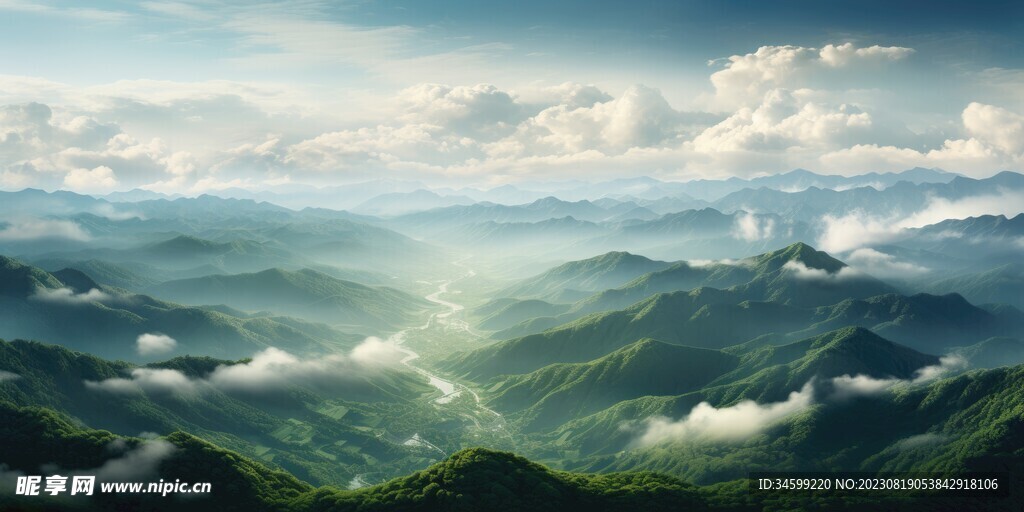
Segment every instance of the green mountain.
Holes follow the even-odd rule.
[[[202,358],[184,357],[146,366],[109,361],[56,346],[24,341],[0,342],[0,370],[18,377],[0,384],[0,400],[23,406],[42,406],[65,413],[91,426],[124,435],[151,432],[163,435],[181,430],[271,464],[311,482],[345,484],[359,472],[400,474],[428,463],[436,454],[426,448],[403,446],[399,440],[390,440],[378,426],[384,417],[392,415],[390,435],[399,436],[409,427],[428,436],[433,434],[430,425],[402,426],[397,416],[408,416],[426,422],[429,414],[417,412],[416,400],[434,391],[421,376],[411,372],[388,369],[361,372],[339,365],[346,378],[291,376],[266,370],[249,369],[270,387],[232,387],[210,377],[217,368],[247,363]],[[145,373],[154,370],[182,372],[177,377],[169,373]]]
[[[569,422],[554,431],[552,437],[562,439],[564,444],[587,454],[615,453],[630,445],[636,435],[636,430],[623,429],[622,425],[649,417],[662,416],[670,418],[684,417],[699,403],[706,402],[715,407],[726,407],[744,400],[751,400],[761,403],[781,402],[812,380],[821,391],[815,395],[827,396],[830,379],[844,375],[863,375],[879,379],[910,379],[922,368],[939,364],[937,357],[920,353],[882,338],[865,329],[852,327],[834,331],[781,346],[736,347],[726,351],[739,357],[740,361],[733,370],[725,372],[698,390],[674,396],[645,397],[624,401],[593,415]]]
[[[521,281],[494,294],[499,297],[540,298],[567,289],[590,291],[597,291],[618,286],[644,274],[666,268],[670,263],[651,260],[645,257],[624,252],[610,252],[593,258],[565,263],[538,275]]]
[[[186,306],[102,287],[80,272],[72,270],[58,272],[67,282],[62,281],[55,275],[0,255],[0,320],[5,336],[13,338],[44,339],[106,357],[134,359],[138,358],[136,340],[141,334],[158,333],[175,338],[177,345],[169,354],[207,355],[230,358],[245,357],[272,345],[296,353],[333,353],[360,340],[362,336],[344,333],[324,325],[287,317],[255,316],[237,316],[227,311]]]
[[[329,510],[420,511],[445,511],[490,509],[550,511],[563,510],[614,511],[641,507],[645,510],[706,510],[706,506],[696,488],[677,479],[647,472],[598,475],[575,474],[555,471],[512,454],[477,448],[461,451],[428,468],[374,487],[351,492],[328,487],[316,489],[285,472],[275,471],[258,462],[180,431],[157,440],[172,448],[157,464],[151,481],[209,482],[212,490],[211,494],[187,495],[102,494],[97,491],[93,496],[73,500],[52,501],[46,496],[21,497],[6,493],[0,495],[0,506],[6,509],[43,510],[57,506],[64,510],[121,510],[142,508],[146,510],[247,511],[287,510],[316,512]],[[81,427],[59,414],[43,408],[16,407],[0,402],[0,430],[6,438],[20,441],[5,452],[4,459],[15,470],[35,473],[44,464],[75,470],[93,471],[127,452],[141,449],[145,441]]]
[[[489,392],[497,394],[488,402],[495,409],[508,412],[523,411],[518,414],[524,429],[529,431],[554,428],[573,418],[596,412],[623,400],[649,395],[674,395],[697,389],[736,367],[740,358],[723,352],[672,345],[645,338],[596,360],[586,363],[550,365],[529,374],[503,377],[489,387]]]
[[[933,293],[959,293],[973,303],[979,304],[992,303],[1001,303],[1010,304],[1018,308],[1024,308],[1024,264],[1018,263],[1009,263],[987,271],[952,277],[931,282],[925,286],[924,290]],[[1024,223],[1024,217],[1021,218]]]
[[[215,275],[167,282],[148,288],[147,293],[188,304],[225,304],[245,310],[269,310],[336,325],[345,325],[378,330],[394,330],[397,326],[412,323],[429,303],[392,288],[367,286],[354,282],[337,279],[324,273],[309,269],[291,271],[275,268],[256,273],[229,275]]]
[[[618,471],[641,467],[671,474],[699,483],[727,481],[742,478],[750,471],[900,471],[946,473],[973,471],[1000,471],[1011,475],[1010,485],[1017,485],[1024,465],[1021,458],[1024,441],[1021,431],[1021,416],[1024,405],[1019,389],[1024,383],[1024,367],[1018,366],[969,373],[924,385],[912,386],[847,400],[833,400],[823,397],[807,408],[785,418],[764,432],[733,443],[703,443],[681,439],[620,454],[590,457],[568,466],[577,470],[600,471]],[[978,505],[979,510],[1010,510],[1019,505],[1014,498]],[[940,509],[951,504],[947,498],[944,503],[925,506],[915,500],[899,508],[922,506],[926,509]],[[864,509],[878,509],[877,502]]]
[[[500,308],[490,302],[476,309],[474,313],[485,315],[477,323],[478,328],[490,331],[498,331],[509,328],[517,324],[541,317],[552,317],[565,312],[569,309],[569,305],[561,304],[554,304],[537,299],[518,300],[512,299],[500,299],[502,304]]]
[[[920,294],[908,297],[894,294],[881,295],[864,300],[847,299],[833,305],[807,308],[776,302],[737,301],[737,291],[701,288],[690,292],[676,292],[655,295],[623,310],[593,314],[543,332],[499,342],[468,352],[451,356],[443,365],[446,370],[474,380],[487,380],[501,374],[529,373],[549,364],[590,361],[620,348],[634,340],[649,337],[669,343],[705,348],[722,348],[743,343],[763,335],[774,333],[780,342],[790,341],[848,326],[858,326],[868,328],[894,341],[928,353],[940,354],[951,348],[997,336],[1019,336],[1024,329],[1024,323],[1017,315],[991,313],[968,303],[959,295],[935,296]]]
[[[507,339],[537,333],[539,327],[545,329],[581,318],[586,314],[623,309],[659,293],[682,291],[704,287],[719,288],[729,291],[728,298],[721,301],[737,304],[746,301],[767,301],[798,306],[818,306],[832,304],[848,298],[865,298],[896,291],[891,287],[870,276],[852,272],[846,264],[803,243],[796,243],[782,249],[734,262],[722,262],[696,267],[685,262],[675,264],[663,270],[643,275],[620,287],[603,291],[575,303],[569,311],[544,322],[513,326],[492,336],[497,339]]]
[[[992,368],[1017,365],[1024,363],[1024,342],[1017,338],[1001,337],[994,337],[970,346],[955,350],[956,354],[964,358],[972,367],[981,368]]]

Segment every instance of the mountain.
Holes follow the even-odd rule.
[[[553,304],[536,299],[519,300],[511,299],[500,300],[501,307],[495,307],[496,300],[475,310],[476,313],[485,315],[477,323],[478,328],[491,331],[499,331],[538,317],[550,317],[558,315],[568,310],[570,306],[563,304]]]
[[[368,371],[340,364],[337,369],[347,374],[345,378],[304,380],[250,367],[248,371],[270,381],[265,387],[226,385],[210,376],[216,370],[250,362],[184,357],[145,366],[109,361],[56,346],[33,342],[0,340],[0,370],[18,377],[0,385],[0,402],[26,406],[42,406],[64,413],[88,425],[124,435],[150,432],[165,435],[181,430],[267,462],[311,482],[345,484],[368,465],[364,456],[376,458],[379,471],[401,473],[424,462],[432,454],[422,449],[405,447],[376,435],[372,427],[388,409],[405,408],[404,414],[412,414],[410,403],[421,395],[429,395],[433,389],[415,372],[384,368]]]
[[[745,189],[765,188],[790,192],[804,190],[812,187],[832,189],[849,189],[869,186],[880,189],[889,187],[901,181],[917,184],[926,183],[948,183],[958,175],[936,169],[914,168],[896,173],[869,173],[853,176],[823,175],[802,169],[797,169],[784,173],[750,179],[732,178],[725,180],[693,180],[685,184],[685,190],[694,197],[710,201],[714,201],[733,192]]]
[[[831,379],[842,375],[855,376],[860,375],[877,379],[912,379],[921,368],[939,364],[939,359],[891,342],[864,328],[850,328],[840,329],[784,345],[756,347],[738,347],[727,350],[740,358],[734,370],[725,372],[700,389],[675,396],[652,396],[623,401],[601,412],[569,422],[554,431],[551,435],[558,436],[572,432],[567,438],[568,443],[589,454],[614,453],[628,446],[636,436],[636,431],[622,427],[628,421],[660,416],[671,418],[685,417],[698,403],[705,402],[715,407],[726,407],[744,400],[752,400],[762,404],[785,401],[792,392],[800,391],[808,382],[813,382],[820,389],[814,396],[828,397]]]
[[[642,467],[675,475],[700,483],[720,482],[742,478],[751,471],[795,471],[930,472],[952,474],[969,471],[1003,471],[1018,476],[1022,466],[1019,454],[1024,445],[1019,432],[1022,401],[1018,387],[1024,383],[1024,366],[968,373],[923,384],[905,385],[896,390],[868,393],[851,399],[837,400],[824,393],[814,404],[777,421],[763,432],[729,445],[725,453],[721,445],[682,438],[637,450],[582,458],[578,464],[567,464],[576,470],[619,471]],[[655,406],[659,399],[649,400],[650,410],[641,404],[621,404],[618,413],[627,417],[642,417],[648,411],[661,411],[676,419],[692,409],[692,399],[675,411]],[[981,509],[1012,509],[1015,505],[1011,499],[981,505]],[[586,433],[597,443],[608,430],[597,430]],[[925,509],[942,509],[942,503],[927,505],[914,501]],[[571,426],[579,432],[586,432],[586,425],[582,422]],[[621,436],[617,443],[607,444],[609,450],[623,441]],[[612,415],[602,421],[614,421]]]
[[[828,305],[849,298],[865,298],[895,291],[892,287],[865,274],[851,271],[845,263],[807,245],[799,242],[781,249],[737,261],[725,261],[697,264],[685,262],[673,264],[664,269],[645,274],[617,288],[608,289],[576,302],[569,311],[549,321],[532,321],[533,329],[527,329],[525,325],[509,328],[506,332],[494,335],[498,339],[508,339],[509,334],[525,335],[540,332],[536,328],[548,328],[578,319],[587,314],[626,308],[658,293],[682,291],[705,287],[726,288],[728,294],[709,294],[705,297],[721,297],[718,302],[769,301],[804,306]]]
[[[1017,338],[1001,337],[994,337],[970,346],[955,350],[956,354],[964,358],[972,367],[981,368],[993,368],[1018,365],[1024,363],[1024,342]]]
[[[528,373],[553,363],[586,362],[614,351],[634,340],[649,337],[670,343],[702,348],[722,348],[743,343],[766,334],[774,334],[779,343],[849,326],[865,327],[896,342],[930,354],[941,354],[951,348],[999,336],[1020,336],[1024,329],[1024,322],[1018,312],[993,313],[971,305],[958,295],[936,296],[921,294],[908,297],[895,294],[886,294],[864,299],[847,299],[829,306],[801,307],[778,302],[738,301],[735,292],[701,288],[693,291],[658,294],[622,310],[593,314],[543,332],[499,342],[471,351],[453,355],[444,362],[444,369],[474,380],[487,380],[498,375]]]
[[[961,219],[949,219],[920,228],[908,230],[901,239],[895,242],[902,247],[939,254],[963,260],[976,268],[981,265],[995,266],[1020,264],[1021,242],[1024,238],[1024,213],[1011,218],[1000,215],[986,215]]]
[[[268,310],[335,325],[345,325],[378,330],[393,330],[414,320],[430,304],[393,288],[366,286],[358,283],[336,279],[326,274],[308,269],[291,271],[275,268],[256,273],[228,275],[213,275],[189,279],[169,281],[147,288],[147,293],[174,301],[190,304],[225,304],[245,310]]]
[[[437,234],[436,239],[447,243],[461,246],[484,247],[492,249],[531,249],[535,251],[550,251],[552,247],[560,248],[576,240],[581,240],[607,233],[610,229],[592,222],[578,220],[569,216],[560,218],[553,218],[536,222],[499,222],[489,221],[458,226]]]
[[[236,316],[211,309],[184,306],[141,295],[129,294],[98,286],[87,276],[77,271],[57,272],[69,281],[64,282],[55,275],[0,255],[0,325],[7,337],[50,340],[70,347],[113,358],[137,359],[136,342],[140,334],[159,333],[175,338],[176,346],[169,354],[209,355],[233,358],[244,357],[271,345],[299,353],[332,353],[359,340],[361,336],[343,333],[329,327],[292,318],[252,315]]]
[[[161,454],[153,459],[152,481],[209,483],[212,493],[178,494],[100,493],[100,482],[118,479],[100,475],[93,496],[77,496],[71,509],[84,511],[129,509],[217,511],[230,510],[288,510],[313,512],[330,510],[445,511],[490,508],[545,511],[566,510],[618,511],[626,508],[659,511],[677,510],[680,504],[690,510],[707,510],[696,488],[677,479],[647,472],[600,475],[573,474],[552,470],[509,453],[477,448],[460,451],[428,468],[374,487],[349,492],[330,487],[317,489],[287,473],[274,470],[250,458],[179,431],[155,440],[116,436],[108,432],[86,428],[51,410],[0,403],[0,430],[4,435],[22,441],[5,452],[5,459],[13,470],[32,473],[43,465],[79,471],[118,465],[130,454],[148,452]],[[0,494],[0,506],[6,509],[33,510],[58,506],[67,511],[67,500],[53,501],[47,496],[18,496],[8,493]],[[230,494],[215,489],[232,489]]]
[[[353,212],[369,215],[382,216],[393,216],[428,210],[435,208],[459,205],[468,205],[475,202],[472,198],[461,195],[440,195],[429,190],[419,189],[412,192],[396,192],[384,194],[374,197],[352,208]]]
[[[489,385],[488,392],[497,394],[488,403],[495,409],[508,412],[523,411],[516,415],[526,431],[549,429],[560,425],[571,419],[591,414],[623,400],[650,395],[674,395],[698,389],[736,366],[740,360],[735,356],[717,351],[667,344],[646,338],[626,346],[608,355],[587,363],[550,365],[529,374],[498,378],[496,383]]]
[[[839,217],[859,211],[884,212],[890,217],[906,217],[924,210],[932,202],[938,199],[944,199],[951,202],[974,196],[997,195],[1024,189],[1024,175],[1006,171],[985,179],[976,179],[957,176],[947,182],[939,183],[930,182],[918,183],[901,181],[880,190],[870,186],[835,190],[827,188],[812,187],[799,191],[785,191],[765,187],[744,189],[733,192],[713,202],[710,206],[723,212],[731,212],[755,210],[772,212],[789,221],[812,222],[826,215]]]
[[[521,281],[496,293],[500,297],[543,297],[567,289],[587,291],[594,291],[616,287],[641,275],[668,267],[669,263],[651,260],[645,257],[624,252],[610,252],[590,259],[565,263],[533,277]]]

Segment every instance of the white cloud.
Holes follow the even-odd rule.
[[[801,261],[792,260],[786,262],[782,268],[788,271],[797,279],[823,281],[835,281],[852,277],[860,275],[857,271],[849,267],[842,267],[837,273],[831,273],[826,270],[822,269],[808,267]]]
[[[52,238],[61,238],[78,241],[87,241],[91,238],[76,222],[65,220],[43,219],[22,219],[10,221],[0,229],[0,241],[23,241]]]
[[[356,379],[368,376],[385,368],[397,366],[405,355],[392,343],[369,337],[347,354],[334,354],[321,357],[301,358],[272,346],[254,355],[250,362],[218,366],[207,376],[201,379],[191,379],[177,370],[142,368],[133,369],[129,378],[113,378],[100,381],[84,381],[88,389],[113,393],[166,392],[189,393],[212,387],[226,391],[271,391],[292,384],[325,388],[342,387]],[[145,334],[137,339],[139,354],[146,355],[173,349],[177,343],[171,338],[163,335]]]
[[[177,345],[177,341],[173,338],[166,335],[155,333],[145,333],[138,336],[136,343],[137,350],[140,355],[145,356],[163,354],[174,350]]]
[[[873,46],[866,48],[857,48],[851,42],[840,45],[826,45],[820,49],[795,46],[762,46],[755,52],[742,55],[734,55],[725,60],[724,69],[711,74],[711,82],[715,89],[714,104],[720,108],[737,108],[758,103],[767,91],[780,88],[796,88],[805,84],[815,75],[834,74],[834,70],[845,69],[849,72],[840,76],[854,76],[858,68],[854,65],[891,62],[905,58],[914,52],[910,48]]]
[[[144,441],[134,448],[116,458],[108,460],[97,469],[84,471],[79,470],[74,473],[96,476],[97,481],[113,482],[138,481],[146,477],[156,474],[161,463],[177,451],[177,447],[168,441],[161,439],[152,439]]]
[[[91,390],[102,391],[117,394],[129,394],[142,392],[161,393],[190,393],[196,390],[196,383],[178,370],[168,369],[136,368],[131,371],[131,378],[112,378],[101,381],[84,381],[86,388]]]
[[[898,260],[895,256],[881,252],[871,248],[859,248],[843,259],[852,267],[879,278],[905,278],[918,276],[929,272],[929,268]]]
[[[111,299],[111,296],[99,289],[93,288],[86,292],[80,293],[75,293],[72,289],[65,287],[54,289],[38,288],[30,298],[43,301],[70,304],[76,304],[92,302],[103,302]]]
[[[939,359],[939,364],[919,368],[911,379],[885,378],[877,378],[861,374],[854,376],[847,374],[832,379],[833,391],[833,398],[843,400],[851,397],[875,395],[881,393],[897,386],[906,386],[926,384],[952,373],[966,368],[967,364],[965,360],[958,356],[944,356]]]
[[[900,440],[894,443],[894,447],[898,450],[904,451],[919,448],[932,446],[946,442],[950,437],[943,434],[933,433],[926,433],[908,437]]]
[[[15,373],[6,371],[0,370],[0,382],[13,381],[21,378],[21,376]]]
[[[66,188],[81,192],[104,192],[114,190],[119,183],[112,169],[105,166],[100,166],[90,170],[84,168],[71,170],[64,178],[63,183]]]
[[[876,378],[861,374],[853,376],[847,374],[833,378],[832,382],[835,390],[834,394],[834,398],[841,400],[856,396],[873,395],[880,393],[889,389],[903,381],[895,378]]]
[[[297,383],[318,386],[338,385],[359,377],[374,369],[397,364],[404,354],[393,344],[371,337],[356,347],[347,355],[336,354],[314,359],[302,359],[279,349],[271,347],[255,355],[249,363],[218,366],[209,376],[209,382],[216,387],[232,390],[269,390],[279,388],[290,383]]]
[[[841,253],[867,246],[893,242],[906,235],[908,229],[922,227],[950,219],[963,219],[985,215],[1002,215],[1012,217],[1024,212],[1024,190],[1004,189],[995,194],[969,196],[953,200],[941,197],[931,197],[922,209],[912,213],[887,216],[871,215],[859,209],[842,216],[825,215],[822,219],[823,225],[816,244],[826,252]],[[865,258],[871,257],[871,253],[860,253]]]
[[[754,214],[748,213],[743,213],[735,217],[732,233],[733,237],[739,239],[751,242],[770,239],[775,235],[775,219],[768,217],[762,218]]]
[[[695,406],[685,418],[676,421],[663,417],[648,418],[643,433],[634,441],[633,446],[641,447],[674,441],[704,440],[719,441],[739,441],[759,433],[786,418],[809,408],[813,401],[813,385],[809,381],[801,390],[792,392],[785,401],[765,404],[759,404],[751,400],[746,400],[729,407],[715,408],[705,401]]]

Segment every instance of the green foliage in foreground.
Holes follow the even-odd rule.
[[[811,498],[780,495],[755,496],[748,493],[745,480],[698,488],[673,477],[650,472],[634,472],[597,475],[555,471],[510,453],[477,448],[463,450],[422,471],[372,487],[351,492],[329,487],[316,489],[287,474],[179,431],[154,442],[172,445],[153,474],[128,476],[142,482],[163,480],[212,483],[211,495],[96,495],[91,498],[16,497],[11,494],[17,473],[48,474],[41,464],[89,475],[146,442],[85,428],[51,410],[37,407],[19,407],[0,401],[0,437],[7,443],[3,455],[8,470],[0,473],[0,510],[101,510],[278,511],[502,511],[739,510],[1016,510],[1014,499],[969,499],[884,498],[866,499]]]

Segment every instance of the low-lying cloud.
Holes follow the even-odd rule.
[[[717,408],[706,402],[698,403],[683,419],[675,420],[662,416],[651,417],[644,421],[642,430],[630,445],[634,448],[643,448],[667,442],[684,441],[738,442],[765,431],[785,419],[810,408],[815,402],[815,380],[810,380],[798,391],[791,392],[785,401],[761,404],[751,400],[744,400],[732,406]],[[939,364],[923,367],[917,370],[911,379],[887,378],[877,378],[865,375],[842,375],[829,380],[832,390],[826,401],[841,402],[855,396],[876,395],[898,386],[909,386],[925,384],[966,367],[965,361],[957,356],[946,356],[941,358]]]
[[[912,379],[901,379],[893,377],[887,378],[877,378],[861,374],[855,376],[843,375],[832,379],[833,390],[833,398],[840,399],[845,399],[857,396],[865,396],[878,394],[898,386],[926,384],[966,367],[966,361],[958,356],[945,356],[940,358],[939,364],[923,367],[917,370]]]
[[[963,219],[985,215],[1002,215],[1012,217],[1024,212],[1024,190],[1002,189],[998,193],[965,197],[953,200],[940,197],[932,197],[923,208],[913,213],[885,216],[871,215],[859,209],[840,216],[827,215],[823,217],[823,227],[816,244],[825,251],[835,253],[845,252],[864,247],[894,242],[908,235],[908,230],[938,223],[950,219]]]
[[[58,238],[79,241],[88,241],[91,237],[77,223],[66,220],[42,219],[23,219],[9,222],[0,229],[0,241],[27,241]]]
[[[852,267],[877,277],[884,278],[902,278],[919,276],[927,273],[931,270],[926,267],[898,260],[895,256],[869,248],[861,248],[855,250],[844,259]]]
[[[148,356],[168,353],[174,350],[177,345],[177,341],[173,338],[169,336],[157,333],[145,333],[138,336],[136,343],[136,348],[139,354],[143,356]]]
[[[10,381],[16,380],[21,378],[21,376],[15,373],[10,372],[6,371],[0,370],[0,383]]]
[[[72,289],[65,287],[55,289],[37,288],[35,292],[31,297],[32,299],[51,302],[70,304],[76,304],[92,302],[103,302],[111,299],[110,295],[96,288],[92,288],[88,292],[80,293],[75,293]]]
[[[370,337],[347,354],[334,354],[322,357],[302,358],[273,347],[268,348],[254,355],[249,362],[218,366],[205,378],[191,378],[179,371],[170,369],[137,368],[132,370],[128,378],[112,378],[101,381],[85,381],[85,386],[92,390],[120,394],[145,392],[152,393],[190,393],[212,388],[228,391],[249,391],[256,392],[277,390],[291,384],[322,388],[341,386],[385,368],[397,365],[405,355],[393,343]],[[157,345],[173,339],[162,335],[146,334],[148,340]]]
[[[775,219],[768,217],[760,217],[751,213],[743,213],[736,216],[732,231],[732,236],[737,239],[752,242],[774,238],[776,225]]]
[[[786,418],[809,408],[813,402],[813,384],[809,381],[801,390],[792,392],[785,401],[765,404],[759,404],[751,400],[745,400],[729,407],[716,408],[706,402],[702,402],[694,407],[685,418],[674,421],[665,417],[655,417],[647,419],[644,431],[632,444],[637,447],[645,447],[669,441],[701,440],[722,441],[732,441],[741,440],[759,433]]]
[[[86,380],[84,383],[87,389],[107,392],[115,394],[130,394],[143,392],[152,393],[187,393],[196,390],[196,382],[189,378],[180,371],[169,369],[135,368],[131,372],[131,378],[112,378],[101,381],[94,381]]]
[[[829,272],[824,269],[812,268],[807,266],[803,262],[792,260],[783,265],[783,269],[788,270],[796,279],[822,281],[836,281],[858,276],[859,272],[849,267],[844,267],[834,273]]]

